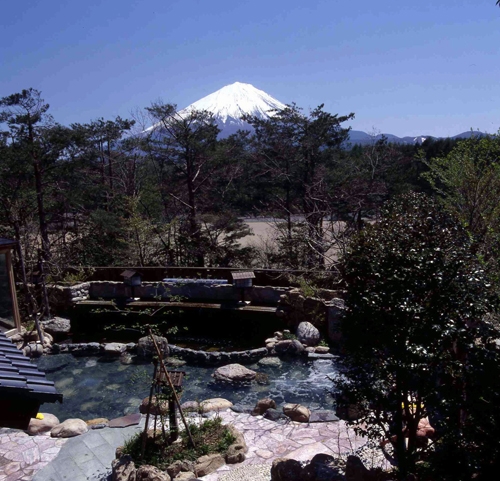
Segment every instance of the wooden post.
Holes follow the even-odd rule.
[[[150,327],[148,325],[148,330],[158,356],[160,367],[164,374],[166,378],[173,395],[178,408],[184,425],[190,441],[191,446],[195,449],[195,444],[191,434],[189,428],[188,424],[184,416],[177,393],[166,368],[163,361],[162,355],[157,344]]]
[[[6,267],[9,279],[10,289],[12,304],[12,312],[16,328],[20,333],[21,326],[20,321],[20,317],[17,299],[16,288],[15,280],[13,272],[12,259],[12,254],[10,250],[6,250],[5,253],[6,263]]]

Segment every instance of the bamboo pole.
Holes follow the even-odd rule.
[[[176,390],[173,384],[166,368],[163,362],[163,359],[160,351],[155,339],[149,326],[147,326],[150,336],[152,340],[159,359],[160,367],[163,372],[172,391],[175,401],[177,405],[184,425],[188,434],[191,446],[195,449],[195,444],[192,437],[188,424],[184,416]]]

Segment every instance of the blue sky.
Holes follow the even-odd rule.
[[[425,134],[440,136],[452,135],[471,129],[494,132],[500,128],[500,9],[493,0],[381,0],[377,1],[293,0],[242,1],[210,0],[84,0],[25,0],[3,4],[0,23],[0,97],[31,87],[41,90],[56,120],[61,123],[86,122],[98,118],[129,117],[131,112],[161,98],[182,108],[217,89],[236,81],[250,83],[285,103],[295,102],[307,110],[324,102],[326,111],[342,114],[354,112],[357,118],[350,125],[357,130],[386,132],[401,136]]]

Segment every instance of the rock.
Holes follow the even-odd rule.
[[[187,471],[189,472],[182,472],[177,475],[174,479],[174,481],[185,481],[196,480],[197,478],[193,471],[191,472]]]
[[[339,419],[335,414],[333,411],[325,410],[312,411],[309,421],[311,423],[334,422],[339,421]]]
[[[182,410],[185,412],[198,412],[199,408],[199,403],[196,401],[185,401],[181,406]]]
[[[251,414],[254,408],[254,406],[253,405],[245,404],[238,404],[231,406],[230,410],[231,409],[234,412],[238,413]]]
[[[131,352],[125,351],[120,354],[119,360],[122,365],[130,365],[134,363],[134,360],[135,356],[130,353]]]
[[[40,343],[31,342],[23,348],[23,354],[28,357],[33,358],[37,358],[43,355],[44,346]]]
[[[308,359],[333,359],[337,356],[332,355],[334,354],[328,353],[322,354],[314,352],[315,353],[308,353]]]
[[[279,331],[276,331],[274,334],[274,338],[276,338],[278,340],[282,340],[283,338],[283,332]]]
[[[179,474],[179,473],[184,472],[192,474],[193,478],[195,477],[194,472],[193,474],[194,468],[194,464],[190,461],[182,460],[178,460],[173,463],[167,467],[166,471],[172,479],[176,478]],[[187,478],[190,479],[192,478]]]
[[[199,477],[205,476],[213,472],[226,463],[222,455],[218,454],[212,454],[208,455],[202,456],[198,458],[194,467],[196,476]]]
[[[123,455],[118,459],[113,460],[112,465],[112,472],[111,481],[136,481],[136,472],[135,465],[130,455]]]
[[[318,354],[325,354],[329,353],[330,349],[329,347],[325,346],[316,346],[315,348],[315,352]]]
[[[346,481],[367,481],[372,478],[369,471],[363,464],[359,457],[351,455],[347,457],[347,460],[345,470],[345,477]]]
[[[73,419],[68,419],[61,423],[55,426],[51,431],[51,437],[65,438],[77,436],[87,432],[88,428],[87,424],[82,419],[71,418]]]
[[[311,414],[310,410],[306,407],[299,404],[285,404],[283,407],[283,413],[292,420],[298,422],[308,422]]]
[[[239,444],[235,443],[230,445],[225,456],[225,460],[227,464],[234,464],[242,462],[247,458],[245,454],[248,449],[246,444]]]
[[[136,481],[171,481],[171,477],[167,473],[162,471],[156,467],[148,465],[143,465],[137,469],[136,474]]]
[[[249,369],[239,364],[228,364],[230,365],[223,366],[217,369],[213,374],[214,379],[218,381],[236,383],[240,383],[249,382],[256,378],[256,372]]]
[[[27,430],[28,434],[33,435],[38,435],[42,434],[47,433],[53,429],[56,426],[60,424],[59,419],[55,415],[47,413],[42,413],[44,418],[41,420],[34,418],[31,419]]]
[[[270,357],[265,357],[261,359],[258,361],[258,365],[263,366],[279,367],[283,366],[281,360],[277,357],[272,356]]]
[[[199,406],[199,410],[204,413],[212,411],[222,411],[232,407],[233,403],[225,399],[221,398],[213,398],[202,401]]]
[[[304,479],[327,481],[344,481],[344,477],[337,462],[334,457],[328,454],[318,453],[312,459],[308,465],[304,467],[303,476]]]
[[[44,342],[44,344],[52,344],[54,341],[54,339],[52,335],[46,332],[43,332]]]
[[[284,340],[278,342],[274,347],[277,354],[289,354],[294,355],[301,354],[304,350],[304,346],[297,340]]]
[[[114,343],[106,343],[104,347],[104,350],[105,354],[114,356],[118,356],[126,350],[126,345],[122,343],[118,343],[112,342]]]
[[[61,339],[66,338],[71,329],[71,325],[70,320],[65,318],[59,317],[52,317],[54,318],[45,321],[41,321],[40,324],[44,331],[52,335],[56,339]]]
[[[297,328],[296,334],[299,341],[303,344],[307,346],[315,346],[319,343],[321,336],[319,330],[310,323],[306,321],[300,323]]]
[[[106,418],[94,418],[96,419],[87,420],[86,423],[88,426],[92,426],[104,424],[107,425],[109,424],[109,420]]]
[[[150,415],[166,415],[168,412],[168,401],[159,399],[154,395],[152,398],[151,402]],[[142,414],[147,414],[148,410],[149,400],[149,396],[144,398],[139,408],[139,412]]]
[[[253,411],[252,410],[252,415],[263,415],[267,410],[271,408],[275,409],[276,405],[275,401],[269,398],[265,398],[258,400]]]
[[[165,362],[168,366],[177,367],[181,367],[185,365],[187,363],[184,360],[173,357],[170,357],[166,359]]]
[[[271,481],[296,481],[302,479],[302,473],[303,469],[300,462],[292,459],[277,458],[273,462],[271,469]]]
[[[149,360],[156,356],[156,351],[153,343],[149,335],[145,337],[140,338],[137,344],[137,354],[139,358]],[[158,346],[163,358],[168,357],[169,353],[168,340],[164,337],[153,335],[154,338]]]
[[[273,421],[286,420],[287,422],[289,418],[282,412],[277,410],[277,409],[270,408],[264,413],[263,417],[266,419]]]

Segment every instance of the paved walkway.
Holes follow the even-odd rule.
[[[65,440],[51,438],[47,436],[29,436],[21,431],[4,429],[0,431],[0,481],[97,481],[105,480],[110,472],[111,461],[114,460],[116,447],[123,445],[124,441],[144,427],[144,417],[139,425],[125,428],[107,428],[96,430],[91,430],[83,435]],[[270,468],[274,459],[282,456],[304,461],[310,460],[316,453],[326,453],[336,457],[360,452],[366,444],[366,439],[357,436],[341,421],[308,424],[291,422],[281,424],[247,414],[240,414],[227,410],[219,414],[225,423],[232,423],[244,436],[249,448],[246,461],[235,465],[225,465],[215,472],[202,478],[205,481],[226,481],[237,480],[266,481],[270,480]],[[366,467],[378,466],[388,468],[387,462],[379,450],[366,450],[362,451]]]

